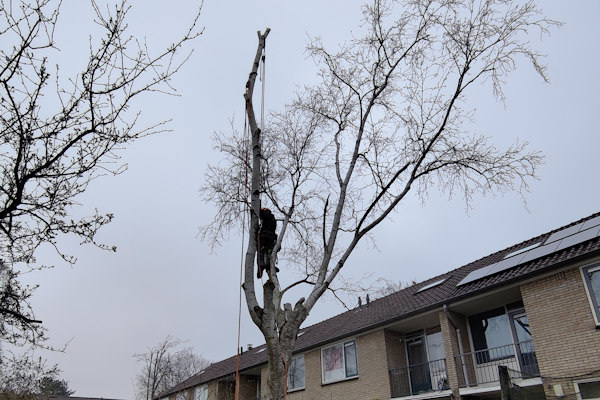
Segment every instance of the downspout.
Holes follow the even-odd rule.
[[[451,314],[446,304],[444,304],[443,307],[444,312],[451,324],[455,329],[456,331],[459,349],[462,367],[463,371],[463,375],[465,378],[465,382],[467,387],[471,386],[469,380],[469,376],[467,372],[466,363],[463,346],[462,339],[461,331],[458,327],[458,325]]]

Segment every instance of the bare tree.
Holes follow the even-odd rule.
[[[165,49],[153,54],[143,40],[138,40],[127,33],[127,16],[130,6],[123,0],[114,6],[102,6],[94,0],[89,1],[95,13],[94,26],[102,32],[89,39],[89,54],[79,73],[66,79],[59,75],[59,69],[52,71],[50,59],[59,52],[53,36],[59,20],[61,2],[57,0],[0,0],[0,189],[0,288],[0,323],[2,339],[15,343],[24,338],[31,340],[40,333],[39,323],[26,303],[32,289],[18,287],[19,273],[41,267],[34,258],[36,250],[43,243],[53,246],[63,259],[74,264],[75,258],[61,249],[57,241],[66,235],[74,235],[83,243],[90,243],[103,249],[115,251],[115,247],[99,243],[94,239],[98,230],[112,220],[112,214],[102,214],[97,211],[86,217],[73,217],[73,209],[79,197],[98,176],[123,173],[125,165],[119,161],[120,152],[125,146],[147,135],[168,130],[167,120],[153,122],[148,126],[140,126],[138,98],[157,93],[177,95],[170,82],[192,52],[180,54],[183,46],[203,32],[197,25],[200,9],[179,39]],[[28,333],[6,338],[7,325]]]
[[[8,267],[0,258],[0,337],[2,341],[16,345],[22,345],[26,343],[34,343],[41,344],[46,341],[45,330],[41,324],[41,321],[35,319],[30,303],[30,299],[36,287],[23,286],[18,279],[18,272]]]
[[[546,34],[556,22],[546,19],[532,2],[521,3],[499,0],[374,0],[363,8],[362,36],[358,35],[334,52],[327,50],[319,39],[312,39],[307,48],[319,67],[320,84],[303,87],[283,110],[271,114],[264,128],[257,125],[252,100],[255,79],[269,30],[259,34],[259,43],[246,88],[245,99],[251,139],[216,135],[216,144],[228,162],[210,168],[202,192],[219,207],[214,221],[203,230],[204,237],[216,244],[228,230],[238,226],[249,212],[250,220],[243,287],[249,314],[266,339],[269,366],[267,399],[283,399],[285,390],[285,365],[289,364],[299,328],[319,298],[329,289],[359,242],[369,236],[412,191],[424,199],[434,187],[449,195],[461,193],[469,205],[475,195],[515,190],[525,192],[543,158],[538,152],[529,150],[526,142],[517,142],[504,150],[498,149],[487,137],[470,132],[473,113],[468,104],[469,89],[476,84],[489,85],[496,96],[503,100],[502,88],[509,74],[523,58],[530,62],[543,80],[548,80],[541,56],[530,45],[530,34]],[[281,223],[260,303],[257,297],[253,272],[261,206],[272,209]],[[295,266],[300,273],[299,279],[283,286],[275,268],[278,259],[281,272]],[[283,299],[289,289],[303,284],[307,286],[307,294],[293,303]]]
[[[50,395],[62,395],[69,396],[75,392],[69,389],[67,381],[59,378],[60,371],[56,365],[47,365],[46,360],[35,356],[31,348],[24,351],[20,349],[21,351],[16,352],[6,351],[0,358],[0,400],[18,400],[35,399],[39,394]]]
[[[136,376],[135,383],[137,391],[136,397],[141,400],[151,400],[162,393],[201,371],[207,367],[210,363],[200,355],[194,353],[192,348],[188,347],[180,350],[175,350],[183,343],[179,340],[167,336],[163,341],[148,349],[147,353],[139,354],[134,354],[134,358],[143,365],[140,373]]]

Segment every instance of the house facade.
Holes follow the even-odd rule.
[[[600,212],[505,249],[434,278],[365,304],[300,331],[292,361],[288,367],[288,400],[461,399],[501,399],[500,369],[507,372],[513,399],[600,399]],[[228,400],[234,398],[236,358],[232,357],[213,364],[205,370],[161,395],[160,400]],[[265,345],[243,351],[240,357],[240,381],[238,399],[243,400],[266,399],[267,367]]]

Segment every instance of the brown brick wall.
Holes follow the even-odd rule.
[[[261,369],[261,399],[266,399],[267,388],[268,370],[267,366],[263,366]]]
[[[521,286],[521,293],[531,328],[539,366],[547,396],[554,396],[553,384],[561,384],[565,395],[573,394],[572,377],[588,378],[599,373],[586,376],[589,372],[600,371],[600,331],[596,327],[586,293],[583,279],[579,268],[561,272]]]
[[[233,382],[219,382],[218,385],[217,391],[218,395],[217,399],[220,400],[233,400],[235,396],[235,383]]]
[[[208,400],[228,400],[233,399],[233,394],[231,391],[232,387],[230,383],[215,382],[207,383],[208,393]],[[186,390],[185,397],[186,400],[193,400],[195,392],[196,387],[193,387]],[[176,400],[178,395],[173,394],[168,397],[168,400]],[[254,397],[248,397],[249,400]],[[241,400],[245,397],[240,397]]]
[[[212,382],[207,384],[208,388],[208,400],[218,400],[218,389],[219,385],[218,382]]]
[[[457,330],[457,327],[460,331],[463,352],[467,353],[471,351],[467,329],[466,316],[449,310],[453,320],[457,325],[456,329],[450,321],[444,311],[440,311],[439,314],[440,325],[442,332],[446,357],[446,365],[448,373],[448,381],[456,399],[460,399],[459,392],[459,387],[465,386],[467,381],[462,364],[463,360],[459,357],[460,353],[460,349]],[[472,383],[475,382],[475,373],[470,357],[466,356],[464,359],[468,376],[468,381]]]
[[[255,399],[257,396],[257,387],[259,378],[257,377],[244,375],[240,375],[239,388],[239,399]]]
[[[402,367],[406,367],[407,361],[406,348],[403,341],[403,335],[397,332],[389,330],[385,330],[384,332],[386,348],[387,361],[388,365],[388,369],[393,369]]]

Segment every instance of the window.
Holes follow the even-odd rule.
[[[427,285],[418,290],[415,294],[418,293],[422,292],[429,289],[439,285],[443,283],[446,279],[445,277],[444,279],[438,280]]]
[[[356,347],[355,340],[352,340],[329,347],[322,350],[322,355],[323,383],[328,383],[346,379],[353,377],[358,376],[358,371]]]
[[[207,400],[208,396],[208,389],[207,385],[201,385],[203,386],[196,387],[194,394],[194,400]]]
[[[469,317],[469,322],[473,339],[473,343],[476,353],[476,359],[478,364],[484,363],[510,357],[514,355],[513,342],[507,314],[504,308],[500,308]]]
[[[592,307],[596,325],[600,325],[600,265],[596,264],[595,265],[589,266],[582,269],[582,273],[586,284],[586,290],[589,297],[590,303]]]
[[[305,385],[305,366],[304,355],[298,355],[300,356],[293,357],[288,368],[288,379],[287,384],[288,392],[297,390],[304,389]]]
[[[428,355],[428,361],[436,361],[441,360],[445,358],[445,352],[442,334],[440,330],[440,332],[438,332],[427,334],[426,338]]]
[[[504,256],[504,259],[510,258],[511,257],[528,251],[537,247],[542,243],[540,242],[534,244],[518,250],[516,250]]]
[[[575,382],[575,386],[577,395],[577,399],[582,400],[600,400],[600,380],[596,379],[597,380],[587,380]]]

